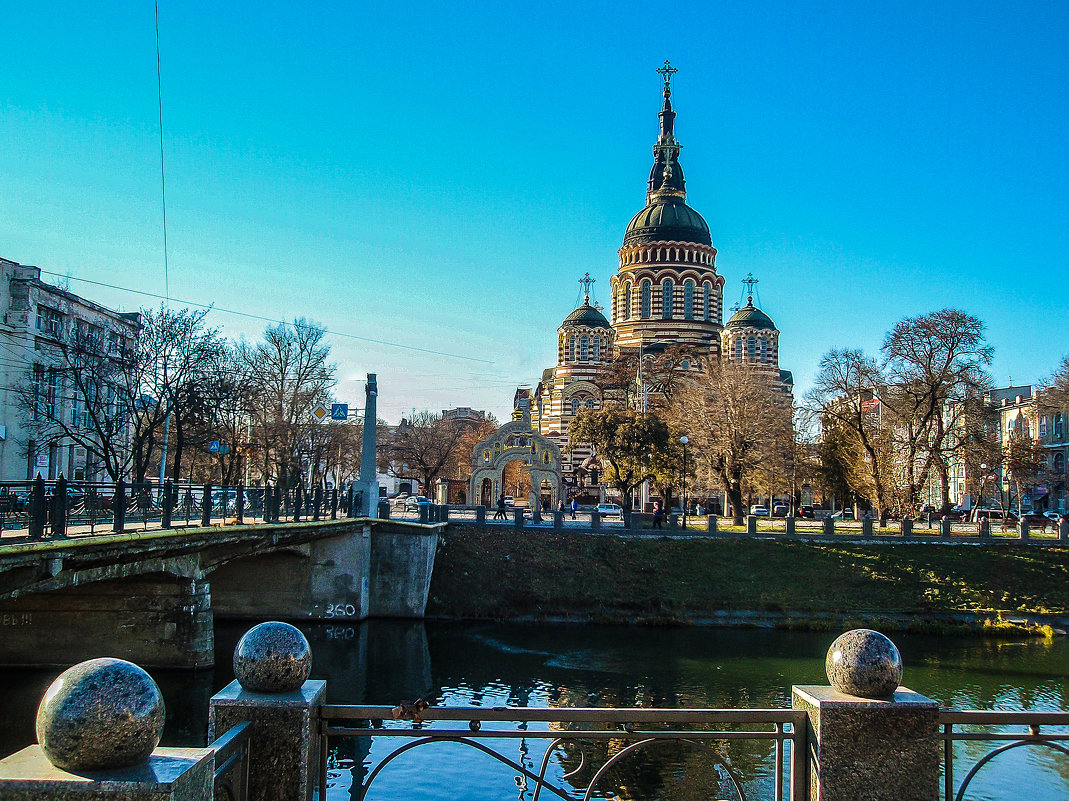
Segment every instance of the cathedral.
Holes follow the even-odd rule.
[[[686,185],[679,159],[681,145],[676,141],[671,79],[676,70],[667,63],[658,71],[663,77],[663,104],[659,114],[660,126],[647,186],[645,207],[632,217],[625,230],[616,273],[610,279],[609,318],[601,307],[591,303],[589,274],[581,281],[585,289],[583,303],[566,317],[557,332],[557,365],[546,369],[534,390],[519,389],[516,398],[516,408],[529,409],[531,430],[559,447],[563,480],[568,495],[588,504],[604,500],[604,489],[599,485],[596,455],[580,446],[567,451],[568,425],[581,409],[599,407],[605,398],[595,379],[619,351],[629,349],[650,356],[672,345],[688,345],[700,357],[748,363],[777,375],[786,392],[793,389],[792,375],[779,367],[779,332],[772,320],[753,303],[753,278],[747,277],[751,297],[723,324],[725,278],[718,273],[710,228],[701,214],[687,204]]]

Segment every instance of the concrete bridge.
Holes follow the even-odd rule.
[[[213,616],[262,619],[357,621],[375,617],[422,618],[440,529],[445,525],[356,518],[331,521],[148,531],[0,545],[0,665],[65,665],[97,656],[113,656],[155,667],[198,668],[212,665],[214,658]]]

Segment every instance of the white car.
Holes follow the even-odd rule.
[[[622,512],[622,509],[620,505],[608,503],[597,504],[596,511],[603,516],[621,516]]]
[[[1048,510],[1043,514],[1052,521],[1056,523],[1060,522],[1063,513],[1058,511]]]
[[[759,505],[755,505],[750,507],[750,514],[756,516],[769,516],[769,511],[767,507]]]

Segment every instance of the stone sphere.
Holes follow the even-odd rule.
[[[296,627],[283,622],[265,622],[254,627],[244,634],[235,648],[233,660],[234,674],[243,688],[256,692],[271,693],[283,693],[295,691],[300,688],[310,673],[312,654],[307,638]]]
[[[64,672],[49,686],[38,708],[36,719],[36,734],[42,750],[53,765],[68,771],[113,769],[128,767],[145,762],[159,743],[165,723],[165,709],[162,695],[154,680],[140,666],[115,658],[97,658],[77,664]]]
[[[866,629],[855,629],[838,636],[829,649],[826,658],[826,672],[831,685],[839,692],[849,695],[867,698],[886,698],[892,695],[900,685],[903,669],[901,657],[897,648],[891,640],[877,631]]]

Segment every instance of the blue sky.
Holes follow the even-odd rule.
[[[224,4],[160,1],[170,296],[277,319],[307,316],[338,332],[454,355],[448,356],[334,337],[342,400],[359,402],[365,372],[379,373],[379,413],[392,422],[411,409],[474,406],[507,418],[515,385],[534,382],[555,360],[555,329],[579,299],[578,279],[589,270],[604,304],[625,225],[642,206],[660,100],[657,68],[667,57],[678,69],[674,95],[689,201],[710,223],[728,305],[739,300],[747,272],[757,276],[760,303],[781,329],[781,362],[806,389],[822,354],[834,346],[877,350],[884,333],[901,318],[955,305],[987,322],[997,382],[1035,382],[1068,354],[1066,234],[1069,230],[1069,3],[630,3]],[[128,310],[155,300],[78,281],[84,279],[161,294],[165,293],[153,4],[1,3],[5,51],[0,77],[0,256],[66,275],[77,293]],[[230,336],[256,337],[265,323],[215,311],[211,319]]]

